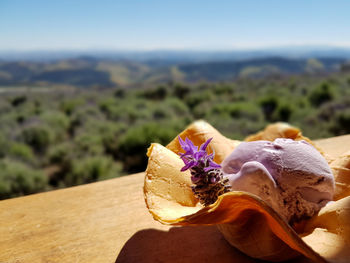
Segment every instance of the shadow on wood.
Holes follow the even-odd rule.
[[[233,247],[226,241],[218,230],[213,226],[199,226],[197,227],[173,227],[168,231],[163,231],[152,229],[141,230],[136,233],[126,242],[117,258],[115,262],[120,263],[143,262],[143,263],[164,262],[170,263],[179,262],[185,263],[190,262],[237,262],[241,263],[252,262],[264,262],[249,258]]]

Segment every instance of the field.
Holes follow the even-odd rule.
[[[315,139],[350,133],[350,74],[344,71],[326,74],[303,74],[272,76],[261,78],[238,78],[226,82],[208,81],[187,84],[177,83],[173,81],[159,85],[151,84],[146,87],[117,87],[105,89],[60,88],[53,88],[42,86],[38,88],[2,88],[0,99],[0,199],[7,198],[107,179],[145,170],[147,159],[145,153],[151,142],[166,144],[190,123],[197,119],[204,119],[229,138],[240,139],[265,127],[268,123],[280,121],[288,122],[302,129],[305,136]],[[122,70],[115,65],[112,76],[117,79]],[[173,71],[174,76],[181,73]]]

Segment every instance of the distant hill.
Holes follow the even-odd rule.
[[[339,68],[345,61],[344,59],[331,58],[313,59],[290,59],[279,57],[271,57],[269,58],[265,58],[245,60],[236,62],[214,62],[195,64],[185,64],[178,67],[180,71],[186,75],[188,80],[194,81],[198,78],[202,77],[209,81],[219,81],[226,80],[238,77],[262,77],[267,75],[286,74],[292,74],[309,73],[337,71]]]
[[[347,58],[331,57],[307,58],[289,58],[276,56],[251,59],[234,60],[228,61],[224,60],[192,63],[185,61],[176,61],[168,59],[155,59],[144,61],[121,60],[96,58],[88,56],[81,57],[42,62],[32,61],[0,61],[0,86],[9,86],[25,85],[34,86],[61,85],[83,87],[109,87],[143,85],[168,82],[172,81],[175,82],[224,81],[228,81],[238,78],[256,78],[273,75],[308,74],[337,71],[347,62]]]
[[[107,60],[132,61],[144,63],[150,61],[160,64],[178,63],[197,63],[217,61],[238,61],[250,59],[273,57],[280,57],[296,59],[321,58],[323,57],[342,58],[350,59],[350,47],[324,46],[286,46],[266,48],[238,50],[238,49],[216,51],[218,50],[153,50],[147,51],[137,50],[133,51],[121,50],[86,50],[82,51],[78,50],[52,51],[48,50],[22,51],[0,50],[0,61],[24,61],[49,62],[87,56],[103,60]]]

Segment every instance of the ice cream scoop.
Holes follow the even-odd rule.
[[[258,196],[267,203],[284,218],[287,222],[292,223],[312,216],[333,199],[335,185],[333,176],[327,162],[321,154],[311,145],[305,141],[297,141],[279,138],[273,141],[261,141],[243,142],[237,146],[229,156],[225,158],[222,164],[222,169],[224,176],[228,178],[233,191],[244,191],[249,192]]]

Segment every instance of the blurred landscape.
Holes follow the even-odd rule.
[[[0,52],[0,199],[12,197],[87,183],[143,171],[147,165],[146,150],[152,141],[165,145],[189,124],[198,119],[206,120],[226,136],[236,139],[241,139],[264,128],[269,123],[280,121],[288,122],[302,129],[303,134],[313,139],[325,138],[350,133],[350,50],[337,48],[283,48],[269,50],[220,52],[170,51],[136,52]]]
[[[172,51],[128,52],[109,52],[105,51],[75,52],[30,52],[0,53],[0,86],[18,86],[22,85],[33,86],[68,86],[85,88],[92,87],[106,88],[111,87],[146,87],[163,83],[176,82],[188,83],[209,82],[220,82],[233,81],[238,78],[259,78],[273,76],[283,76],[295,74],[329,73],[343,70],[350,56],[350,49],[341,48],[321,47],[309,50],[310,48],[285,48],[267,50],[219,52]]]

